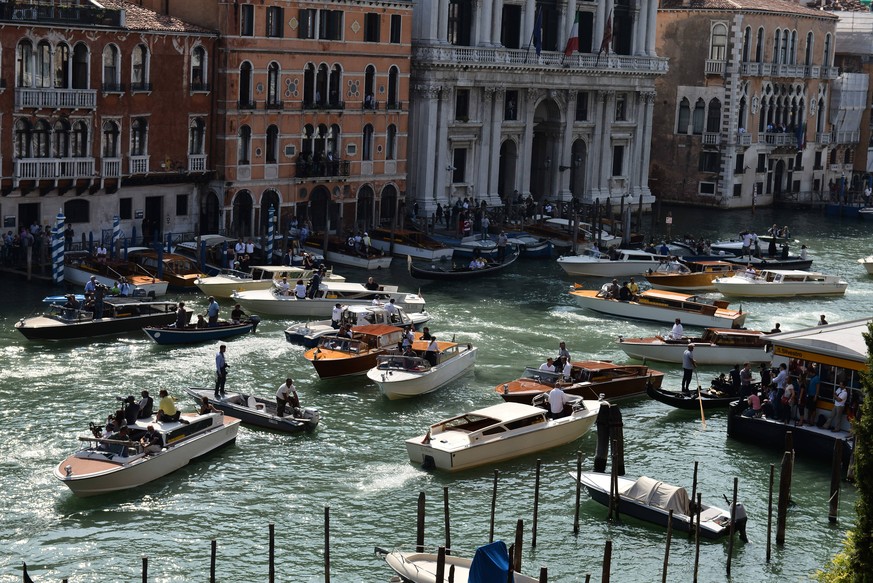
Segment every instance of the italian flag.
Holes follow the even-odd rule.
[[[576,12],[575,19],[568,38],[564,53],[565,57],[570,56],[575,52],[578,52],[579,48],[579,12]]]

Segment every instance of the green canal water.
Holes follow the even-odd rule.
[[[217,573],[219,581],[267,581],[268,524],[276,524],[276,580],[302,582],[324,581],[324,507],[331,508],[331,581],[387,582],[392,572],[373,555],[373,546],[412,548],[415,540],[416,503],[419,492],[427,493],[426,545],[434,548],[444,541],[442,492],[449,487],[452,547],[467,554],[488,539],[493,470],[500,469],[495,536],[511,542],[517,519],[525,520],[524,571],[535,575],[541,566],[549,567],[549,581],[599,581],[605,540],[613,540],[612,581],[659,581],[666,531],[634,520],[608,524],[605,509],[582,494],[580,535],[572,534],[575,493],[571,476],[580,449],[591,468],[596,437],[593,431],[575,444],[543,453],[536,548],[530,548],[536,456],[453,475],[426,472],[408,462],[403,441],[443,417],[500,402],[493,388],[557,352],[558,341],[565,340],[574,358],[627,359],[616,344],[617,336],[652,335],[667,326],[603,318],[576,307],[567,292],[572,283],[553,261],[520,261],[496,279],[459,284],[425,283],[410,279],[399,260],[389,272],[376,274],[380,280],[423,292],[433,318],[429,327],[443,338],[453,335],[481,348],[475,371],[451,386],[418,399],[389,403],[366,378],[320,382],[298,348],[286,343],[282,332],[288,321],[264,318],[256,336],[228,341],[229,388],[271,395],[286,376],[293,376],[305,404],[321,408],[323,421],[315,435],[293,436],[242,428],[235,445],[140,489],[91,499],[77,499],[51,475],[53,467],[77,446],[76,436],[115,407],[115,397],[166,387],[190,410],[194,407],[182,398],[182,387],[211,383],[215,346],[159,347],[140,334],[88,342],[30,343],[12,328],[17,319],[37,309],[50,287],[4,276],[0,283],[0,477],[4,501],[0,524],[0,583],[19,581],[22,560],[37,581],[99,582],[140,580],[141,556],[149,556],[149,581],[206,581],[209,574],[210,538],[218,541]],[[700,462],[699,484],[705,500],[719,504],[739,478],[739,496],[749,512],[749,542],[736,544],[732,567],[734,581],[804,581],[836,551],[853,518],[854,488],[844,485],[838,525],[827,523],[829,465],[797,461],[785,547],[774,547],[771,563],[765,561],[769,468],[780,461],[780,453],[727,439],[725,413],[712,413],[703,431],[698,417],[643,398],[622,403],[628,475],[643,474],[690,487],[694,461]],[[774,222],[791,225],[793,235],[809,246],[814,269],[843,276],[851,283],[844,298],[743,302],[748,327],[769,330],[778,321],[786,331],[814,325],[821,313],[832,322],[870,316],[873,280],[855,260],[873,252],[873,225],[857,221],[781,211],[736,212],[672,209],[674,230],[721,240],[751,225],[761,233]],[[727,542],[703,542],[700,551],[700,581],[726,581]],[[669,581],[691,581],[695,545],[679,535],[670,549]],[[678,387],[682,373],[677,366],[664,365],[666,387]],[[205,310],[203,295],[186,294],[183,299]],[[339,270],[354,282],[367,274]],[[720,371],[701,369],[702,382]]]

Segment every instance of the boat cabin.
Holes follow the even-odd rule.
[[[475,441],[483,437],[496,437],[503,433],[547,423],[546,410],[522,405],[521,408],[504,408],[509,414],[498,416],[482,415],[490,408],[461,415],[430,426],[430,437],[435,440],[439,434],[451,431],[456,432],[467,433],[470,441]]]
[[[197,264],[189,258],[175,253],[163,253],[161,258],[163,266],[163,273],[170,274],[181,277],[188,275],[200,275],[201,272]],[[157,273],[159,265],[158,254],[154,251],[149,250],[145,251],[132,251],[128,253],[128,258],[147,270],[152,273]]]
[[[359,354],[374,350],[381,350],[397,347],[403,338],[403,330],[396,326],[380,324],[353,327],[352,332],[352,338],[336,336],[326,336],[319,339],[318,349],[347,352],[354,354]]]
[[[765,333],[761,331],[737,329],[715,328],[707,328],[699,341],[706,342],[724,347],[758,347],[763,348],[769,344],[765,339]]]
[[[430,370],[432,366],[430,362],[421,357],[414,356],[392,355],[383,355],[378,358],[376,368],[382,371],[401,371],[421,373]]]
[[[707,315],[714,315],[718,309],[727,309],[729,302],[724,300],[707,300],[696,295],[691,295],[663,290],[652,289],[642,292],[639,296],[637,301],[641,304],[651,305],[691,312],[696,312]],[[600,291],[604,294],[606,286]]]

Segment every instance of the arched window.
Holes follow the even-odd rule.
[[[716,23],[711,30],[710,60],[724,61],[726,56],[727,38],[727,26],[721,23]]]
[[[690,109],[690,104],[687,98],[683,98],[680,103],[679,108],[676,132],[678,134],[687,134],[691,116]]]
[[[203,46],[197,45],[192,49],[191,72],[191,90],[196,91],[203,91],[208,90],[207,77],[207,54]]]
[[[692,134],[699,135],[703,133],[705,118],[705,104],[703,99],[698,99],[695,105],[692,117]]]
[[[33,135],[33,154],[35,158],[46,158],[50,157],[50,129],[48,123],[43,120],[39,120],[35,125]]]
[[[789,64],[796,64],[797,34],[796,30],[791,31],[788,59]]]
[[[385,160],[396,160],[397,130],[395,124],[391,124],[387,127],[386,136],[386,149]]]
[[[320,106],[328,104],[328,69],[326,64],[323,64],[318,67],[315,86],[315,103]]]
[[[807,34],[806,40],[805,55],[804,64],[808,67],[812,65],[812,59],[814,44],[814,37],[812,31]]]
[[[828,33],[825,37],[824,49],[822,66],[829,67],[831,63],[831,35]]]
[[[784,64],[789,64],[789,32],[786,28],[782,34],[779,63]]]
[[[131,141],[130,156],[143,156],[147,155],[148,120],[144,118],[138,118],[133,120],[131,127]]]
[[[41,41],[37,46],[37,51],[35,57],[35,86],[41,88],[52,87],[51,47],[47,41]]]
[[[373,65],[368,65],[365,70],[365,80],[364,89],[365,101],[368,96],[375,104],[375,82],[376,70]]]
[[[720,131],[721,121],[721,105],[719,99],[713,98],[709,103],[707,115],[706,132],[713,133]]]
[[[142,91],[149,90],[149,53],[147,47],[143,44],[139,44],[133,50],[131,61],[131,90],[136,91]]]
[[[398,84],[399,70],[396,66],[392,66],[389,70],[388,80],[387,107],[390,109],[400,109],[399,99],[398,98],[399,92]]]
[[[80,42],[75,45],[73,53],[72,89],[90,89],[90,78],[89,74],[90,68],[89,64],[90,60],[90,54],[88,46],[84,43]]]
[[[279,105],[281,101],[279,97],[280,83],[280,71],[279,64],[275,62],[271,62],[268,66],[267,85],[267,105],[274,107]]]
[[[120,157],[118,144],[119,132],[120,134],[118,125],[115,121],[107,120],[102,125],[103,142],[102,147],[102,157],[107,159],[118,158]]]
[[[191,120],[189,127],[189,138],[188,151],[189,155],[201,155],[204,153],[205,131],[205,124],[202,118],[196,117]]]
[[[120,60],[118,48],[112,44],[108,44],[103,51],[103,91],[120,91]]]
[[[16,87],[33,87],[34,80],[33,75],[34,62],[33,45],[29,40],[23,40],[18,43],[16,51]]]
[[[328,127],[324,124],[319,124],[316,138],[315,136],[314,150],[316,159],[320,161],[321,157],[326,153],[328,134]]]
[[[314,96],[315,94],[315,65],[309,62],[304,69],[304,80],[303,95],[304,107],[312,107],[315,102]]]
[[[88,125],[83,121],[78,121],[73,125],[72,138],[72,156],[78,158],[88,157],[90,153],[88,131]]]
[[[331,107],[337,107],[341,106],[340,92],[341,88],[341,80],[342,70],[339,64],[335,64],[331,70],[329,80],[328,97],[329,103]]]
[[[55,48],[54,71],[54,88],[70,88],[70,49],[65,43],[59,43]]]
[[[32,144],[32,125],[27,120],[19,119],[15,123],[15,154],[16,158],[32,158],[31,148]]]
[[[366,124],[363,129],[362,152],[362,160],[371,162],[373,154],[373,136],[374,132],[372,124]]]
[[[239,98],[238,105],[239,109],[252,109],[254,104],[252,98],[252,65],[247,61],[241,64],[239,72]]]
[[[339,154],[341,150],[341,144],[340,140],[341,136],[341,131],[339,125],[333,124],[330,129],[328,136],[327,150],[333,154],[335,159],[339,159],[340,158]]]
[[[266,137],[266,163],[271,164],[276,164],[277,162],[279,145],[279,128],[275,125],[271,125],[267,128]]]
[[[742,58],[742,62],[749,62],[749,58],[751,49],[751,27],[746,27],[744,33],[743,41]]]
[[[759,63],[763,62],[764,38],[764,31],[763,27],[760,27],[757,32],[756,48],[755,57],[755,61]]]
[[[301,148],[301,152],[308,155],[311,155],[313,151],[314,127],[310,124],[305,124],[303,134]]]
[[[779,63],[779,58],[781,42],[781,38],[782,32],[780,29],[776,29],[774,35],[774,43],[772,59],[772,63]]]
[[[61,158],[65,158],[70,157],[70,126],[68,122],[64,120],[60,120],[55,123],[53,136],[54,140],[54,157]]]
[[[737,127],[740,128],[745,129],[747,123],[746,119],[747,113],[747,103],[744,95],[740,100],[739,105],[737,121]]]
[[[238,165],[250,165],[251,141],[251,128],[247,125],[243,125],[239,127],[238,137],[239,141],[238,148]]]

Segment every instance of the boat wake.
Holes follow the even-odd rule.
[[[413,466],[407,463],[400,464],[376,464],[369,469],[354,486],[356,490],[365,493],[379,492],[393,490],[397,490],[404,487],[408,482],[420,478],[423,474]]]

